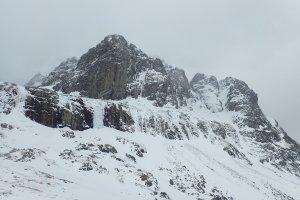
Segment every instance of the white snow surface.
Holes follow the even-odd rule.
[[[11,125],[11,128],[0,128],[0,199],[19,200],[29,199],[34,200],[42,200],[59,199],[68,200],[101,199],[110,200],[123,199],[140,200],[169,198],[175,200],[213,199],[213,194],[218,194],[228,198],[243,200],[291,199],[300,200],[300,178],[285,171],[281,171],[270,165],[260,163],[258,159],[260,153],[237,134],[224,141],[209,130],[208,135],[190,136],[189,140],[169,140],[158,134],[153,129],[150,134],[136,124],[134,133],[124,132],[105,127],[101,124],[104,106],[108,101],[89,99],[85,99],[94,110],[95,128],[82,131],[73,131],[68,128],[50,128],[36,123],[25,117],[24,112],[24,96],[26,91],[21,89],[21,97],[17,101],[17,105],[9,115],[0,114],[0,123]],[[169,105],[160,108],[153,106],[151,102],[142,98],[134,99],[130,98],[122,101],[113,101],[127,106],[135,121],[143,120],[148,115],[155,115],[163,117],[176,123],[181,111],[189,112],[191,119],[199,118],[205,120],[211,120],[231,124],[231,126],[236,127],[232,122],[232,112],[213,113],[196,104],[176,110]],[[245,160],[235,159],[222,149],[229,143],[236,144],[252,163],[252,165],[247,164]],[[106,144],[112,145],[118,153],[101,152],[99,146]],[[74,138],[62,135],[74,133]],[[164,197],[165,192],[169,197]],[[65,98],[61,97],[62,103]],[[211,192],[217,190],[221,192]]]

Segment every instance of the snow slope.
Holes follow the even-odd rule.
[[[23,87],[19,87],[19,94],[16,98],[16,105],[9,114],[0,113],[0,199],[21,200],[28,199],[37,200],[60,199],[68,200],[79,199],[103,199],[107,200],[124,199],[172,199],[177,200],[188,199],[234,199],[245,200],[288,199],[300,200],[300,178],[284,169],[279,169],[267,162],[263,163],[258,160],[265,153],[255,145],[255,141],[248,141],[240,134],[233,132],[225,138],[215,134],[213,128],[209,128],[206,134],[190,135],[180,140],[171,140],[160,134],[155,134],[155,128],[150,130],[136,123],[133,132],[123,132],[110,128],[105,127],[100,123],[96,124],[95,128],[82,131],[73,131],[68,128],[50,128],[39,124],[25,117],[24,112],[24,98],[27,94]],[[152,102],[140,97],[136,99],[130,98],[120,101],[85,99],[94,109],[94,119],[101,119],[104,104],[112,103],[125,105],[136,122],[146,119],[146,115],[160,117],[179,125],[181,113],[188,112],[190,121],[196,123],[195,119],[201,119],[206,122],[216,121],[228,124],[238,130],[237,125],[232,123],[233,112],[225,112],[212,113],[195,102],[186,107],[175,109],[170,105],[159,107],[152,106]],[[230,144],[239,150],[235,158],[223,149],[230,148]],[[277,143],[287,149],[289,145],[282,141]]]

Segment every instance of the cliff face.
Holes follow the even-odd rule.
[[[161,106],[170,103],[178,107],[186,104],[186,99],[190,97],[190,86],[183,70],[172,68],[163,63],[160,59],[156,59],[149,57],[134,45],[127,42],[122,35],[112,35],[106,37],[103,41],[96,46],[92,48],[79,59],[78,64],[76,59],[68,60],[64,62],[59,66],[44,79],[41,85],[46,86],[52,85],[54,90],[60,90],[66,93],[78,91],[82,95],[91,98],[118,100],[124,99],[128,97],[137,97],[139,96],[146,97],[150,100],[155,100],[156,105]]]
[[[79,169],[83,171],[93,171],[101,173],[109,173],[123,181],[140,186],[148,191],[143,194],[162,199],[247,199],[247,197],[239,194],[231,188],[224,189],[226,180],[230,180],[230,184],[237,183],[243,185],[245,191],[256,193],[258,199],[297,199],[300,194],[283,186],[287,184],[292,188],[300,184],[300,145],[288,136],[276,121],[265,116],[258,104],[257,94],[243,81],[229,77],[219,81],[216,77],[197,73],[189,83],[183,70],[169,66],[159,59],[149,57],[134,45],[129,43],[121,35],[110,35],[78,59],[72,58],[63,62],[47,76],[43,77],[41,83],[35,84],[33,79],[24,94],[24,88],[13,84],[0,83],[0,113],[4,119],[14,115],[10,114],[13,110],[22,109],[17,105],[24,103],[24,114],[30,119],[40,124],[50,127],[52,132],[63,131],[63,137],[72,138],[77,134],[113,132],[118,135],[122,130],[124,138],[116,137],[114,141],[107,135],[108,144],[98,144],[102,137],[90,139],[88,143],[83,141],[75,147],[64,149],[59,156],[74,163],[82,165]],[[118,164],[104,168],[101,164],[101,159]],[[172,188],[177,196],[165,192],[160,188]],[[160,160],[156,147],[165,153],[164,160]],[[29,152],[43,156],[42,152],[35,149]],[[127,177],[126,173],[139,177],[133,180]],[[283,175],[292,179],[293,184],[284,180]],[[143,138],[142,143],[135,141],[139,136]],[[119,151],[127,148],[122,156]],[[84,150],[91,154],[79,154]],[[20,101],[19,95],[23,90],[23,96]],[[221,183],[212,180],[217,178]],[[142,158],[150,160],[143,162]],[[263,175],[256,174],[263,171]],[[162,186],[166,179],[166,186]]]
[[[48,89],[42,88],[29,88],[30,95],[27,98],[25,104],[25,115],[29,117],[30,119],[35,121],[46,126],[55,128],[56,127],[64,127],[66,126],[74,130],[82,130],[94,127],[93,126],[93,115],[90,108],[84,104],[83,100],[79,97],[71,97],[66,101],[62,102],[62,99],[57,92]]]

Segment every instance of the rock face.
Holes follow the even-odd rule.
[[[260,162],[267,162],[277,167],[294,173],[298,176],[300,175],[299,170],[300,165],[296,162],[292,162],[293,158],[300,159],[300,145],[294,141],[289,139],[285,131],[280,127],[279,127],[277,122],[271,122],[263,113],[258,104],[258,98],[256,93],[243,81],[229,77],[218,82],[216,78],[211,76],[206,76],[202,74],[196,74],[194,78],[192,79],[191,84],[192,89],[199,95],[201,101],[205,104],[207,108],[213,112],[229,111],[234,113],[232,117],[232,123],[238,126],[240,134],[249,140],[253,140],[257,142],[257,148],[265,150]],[[221,136],[224,140],[228,132],[221,126],[216,126],[219,122],[214,122],[207,128],[211,127],[214,133]],[[228,151],[228,147],[223,147],[231,156],[236,150],[232,150]],[[286,145],[290,147],[287,151],[282,145],[278,145],[278,143]]]
[[[111,127],[121,131],[127,131],[132,132],[134,131],[133,124],[134,126],[134,122],[132,118],[121,105],[117,105],[112,103],[112,104],[109,105],[105,107],[104,120],[103,119],[104,126],[109,127]]]
[[[160,59],[156,59],[149,57],[134,45],[127,42],[122,35],[112,35],[107,37],[100,43],[96,47],[92,48],[79,59],[78,64],[76,59],[68,60],[64,62],[53,71],[49,75],[42,83],[43,87],[52,85],[54,90],[60,90],[66,93],[77,91],[82,95],[92,98],[118,100],[124,99],[130,96],[134,97],[143,96],[155,101],[156,105],[161,106],[170,103],[175,106],[179,106],[186,105],[186,99],[190,97],[190,86],[183,70],[172,68],[163,63]]]
[[[30,119],[46,126],[53,127],[57,127],[61,120],[60,119],[60,114],[59,110],[58,103],[59,102],[57,93],[53,91],[46,89],[34,89],[29,91],[31,95],[27,97],[25,106],[26,112],[25,110],[25,115],[29,117]]]
[[[75,71],[75,70],[78,61],[76,57],[71,57],[73,58],[69,58],[61,63],[60,64],[60,65],[55,68],[51,73],[49,73],[47,77],[43,78],[43,80],[41,84],[41,86],[53,86],[53,89],[57,91],[61,90],[65,90],[71,87],[73,78],[76,77],[76,73],[79,73]]]
[[[246,83],[240,80],[233,78],[229,77],[219,81],[213,76],[207,76],[203,74],[196,74],[192,80],[190,84],[195,93],[199,95],[201,101],[206,105],[207,109],[215,113],[216,112],[228,111],[235,112],[235,117],[234,115],[233,122],[240,128],[244,128],[249,127],[254,131],[244,131],[243,133],[250,136],[259,142],[264,142],[279,141],[280,139],[278,131],[274,130],[274,129],[259,107],[257,94],[251,89],[250,89]]]
[[[65,126],[69,127],[74,130],[83,130],[94,127],[93,126],[93,113],[91,109],[87,107],[81,98],[72,98],[65,106],[61,107],[60,106],[61,120],[61,126]]]
[[[49,127],[63,127],[67,126],[74,130],[82,130],[93,127],[93,117],[92,113],[84,104],[81,98],[72,99],[64,105],[60,105],[59,99],[59,95],[54,91],[48,89],[42,88],[30,88],[30,94],[27,98],[25,104],[25,115],[32,120]]]
[[[246,126],[256,130],[252,133],[257,135],[255,135],[256,141],[263,142],[269,142],[273,140],[277,141],[280,140],[279,135],[273,131],[266,131],[272,129],[272,126],[261,110],[258,104],[258,98],[256,93],[251,89],[248,86],[245,82],[232,78],[226,78],[220,82],[221,87],[225,94],[226,94],[224,104],[226,110],[231,111],[242,114],[242,116],[234,118],[234,122],[241,128]],[[265,132],[262,134],[256,134],[258,128],[262,131],[259,132]],[[261,126],[264,129],[260,129]]]
[[[17,100],[19,90],[16,84],[13,84],[5,82],[0,82],[0,113],[9,114],[11,111],[16,105],[16,98]]]
[[[131,74],[127,74],[127,70],[130,65],[130,51],[129,46],[127,42],[123,37],[119,36],[115,36],[111,37],[107,37],[99,44],[95,47],[91,49],[79,59],[77,69],[85,73],[77,79],[76,90],[81,92],[82,94],[92,98],[115,99],[122,99],[126,98],[126,91],[127,77]]]

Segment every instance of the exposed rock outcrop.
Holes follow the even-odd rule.
[[[41,86],[42,83],[46,77],[47,76],[45,76],[40,73],[38,73],[34,75],[33,78],[31,78],[29,82],[24,85],[27,87],[36,87]]]
[[[19,90],[16,84],[9,83],[5,82],[0,82],[0,113],[9,114],[14,107],[16,106],[18,94]]]
[[[117,35],[111,35],[106,37],[103,41],[83,55],[78,61],[74,58],[68,60],[62,63],[43,81],[42,86],[53,86],[53,89],[57,91],[60,90],[66,93],[77,91],[82,95],[92,98],[118,100],[124,99],[130,96],[135,97],[142,96],[155,101],[155,105],[162,106],[169,103],[177,107],[186,105],[186,99],[190,97],[190,86],[183,70],[171,67],[163,63],[160,59],[156,59],[149,57],[134,45],[127,42],[123,36]]]
[[[253,129],[253,131],[245,131],[245,134],[251,135],[253,137],[259,142],[264,142],[279,141],[280,139],[278,132],[274,129],[259,107],[258,102],[257,94],[251,89],[250,89],[246,83],[237,79],[233,78],[226,78],[220,82],[221,87],[226,96],[224,103],[226,110],[233,111],[237,114],[233,121],[235,123],[241,128],[248,127]]]
[[[227,78],[226,78],[220,82],[220,86],[226,95],[226,98],[224,103],[226,110],[230,111],[239,112],[240,112],[250,118],[246,120],[248,121],[244,121],[242,122],[252,128],[257,128],[262,125],[267,121],[266,117],[263,114],[258,104],[258,98],[256,93],[251,89],[248,86],[245,82],[239,80],[234,78],[229,77]]]
[[[104,126],[114,128],[121,131],[126,131],[133,132],[134,130],[134,126],[133,128],[134,122],[130,114],[125,110],[123,106],[114,104],[113,103],[105,107],[104,119],[103,122],[104,122]]]
[[[25,104],[25,115],[32,120],[49,127],[63,127],[67,126],[74,130],[82,130],[93,127],[93,115],[91,111],[84,104],[81,98],[74,98],[70,100],[67,104],[63,105],[59,104],[59,95],[54,91],[48,89],[42,88],[29,88],[30,94],[27,98]]]
[[[61,120],[61,126],[65,126],[69,127],[74,130],[82,130],[90,128],[94,127],[93,126],[93,113],[91,109],[87,107],[81,98],[72,98],[65,106],[61,107],[60,106]]]
[[[264,156],[259,160],[263,163],[268,162],[278,168],[283,168],[290,172],[294,173],[298,176],[300,176],[299,167],[300,169],[300,164],[292,160],[295,159],[300,159],[300,145],[294,141],[290,140],[290,139],[282,128],[278,126],[278,123],[272,124],[263,113],[258,104],[258,98],[256,93],[251,89],[250,89],[246,83],[237,79],[228,77],[220,82],[220,86],[226,96],[224,104],[227,111],[234,111],[233,121],[240,129],[240,134],[256,141],[260,149],[264,149]],[[279,144],[284,144],[289,146],[288,150]]]
[[[96,47],[92,48],[79,59],[77,67],[77,70],[84,72],[78,78],[76,82],[76,90],[81,92],[82,94],[92,98],[114,99],[122,99],[126,98],[126,88],[127,78],[130,74],[127,73],[127,69],[129,69],[130,65],[130,50],[127,41],[121,36],[108,36],[99,44]]]
[[[49,127],[57,127],[60,123],[61,121],[59,109],[58,105],[59,101],[57,93],[48,89],[42,89],[39,88],[35,89],[30,89],[30,94],[27,98],[25,104],[25,110],[26,108],[25,115],[28,117],[32,120]]]
[[[219,84],[217,78],[214,76],[207,76],[203,74],[197,73],[193,78],[190,83],[191,87],[199,96],[202,102],[206,105],[207,109],[211,110],[213,112],[219,112],[223,110],[223,106],[221,101],[219,97],[220,90],[219,88]]]
[[[52,86],[54,90],[58,91],[63,90],[61,91],[67,90],[71,87],[72,87],[74,80],[72,79],[76,78],[77,72],[75,70],[78,61],[76,57],[71,57],[73,58],[69,58],[61,63],[60,64],[60,65],[55,68],[51,73],[49,73],[47,77],[43,78],[43,80],[41,84],[41,86]]]

